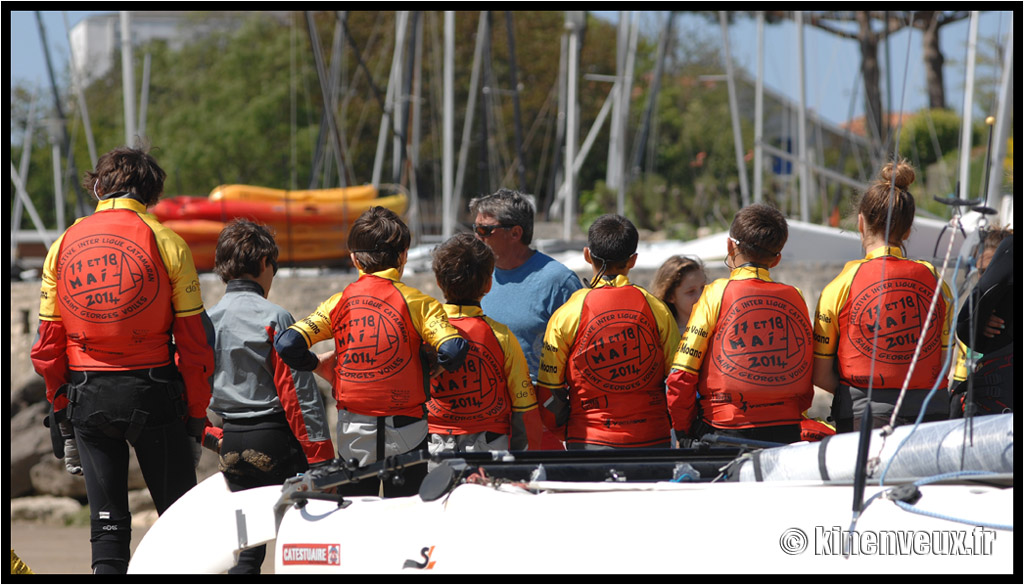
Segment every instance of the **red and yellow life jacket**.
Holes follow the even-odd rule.
[[[919,342],[937,282],[935,275],[927,265],[915,261],[889,256],[881,256],[862,263],[852,279],[847,300],[838,313],[840,336],[837,352],[840,377],[845,384],[866,389],[869,383],[875,388],[900,389]],[[945,297],[940,293],[934,315],[926,332],[917,363],[908,384],[908,389],[931,389],[942,369],[943,329],[947,310]],[[869,378],[874,360],[873,379]]]
[[[791,286],[755,278],[729,280],[722,293],[721,311],[708,343],[707,355],[700,368],[699,385],[704,419],[714,426],[724,428],[745,428],[799,423],[813,398],[811,327],[805,302],[798,291]]]
[[[570,388],[570,412],[565,441],[622,447],[640,447],[660,444],[668,440],[670,428],[664,386],[666,368],[664,352],[657,322],[649,304],[642,291],[634,286],[602,286],[586,292],[583,298],[576,335],[569,352],[567,376]]]
[[[433,380],[430,399],[427,403],[429,432],[440,434],[466,434],[487,431],[504,434],[510,433],[511,407],[505,367],[504,351],[490,326],[483,317],[449,317],[449,321],[469,343],[469,349],[463,366],[454,372],[444,371]]]
[[[153,230],[134,209],[105,209],[71,226],[63,236],[56,265],[56,291],[61,317],[67,336],[68,366],[74,370],[101,371],[121,371],[163,366],[172,362],[171,330],[174,317],[171,300],[172,288]]]
[[[334,337],[337,356],[334,393],[338,406],[358,414],[373,416],[397,415],[422,417],[427,396],[427,378],[420,352],[423,341],[414,324],[405,298],[392,281],[372,274],[364,274],[355,282],[346,287],[339,300],[330,312],[330,322]]]

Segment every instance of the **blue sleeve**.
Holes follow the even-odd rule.
[[[469,346],[467,341],[459,336],[445,341],[439,346],[437,354],[439,364],[450,372],[454,371],[461,367],[468,352]]]
[[[313,371],[319,364],[319,360],[316,355],[310,352],[302,335],[293,329],[287,329],[275,338],[274,348],[284,363],[295,370],[304,371]]]
[[[572,294],[584,287],[579,278],[575,273],[570,271],[562,283],[555,292],[551,299],[552,303],[548,313],[552,313],[568,301]]]

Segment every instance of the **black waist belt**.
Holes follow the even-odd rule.
[[[376,447],[376,461],[382,461],[385,457],[385,442],[386,416],[377,416]],[[393,415],[393,425],[396,429],[405,427],[425,419],[421,418],[401,415]]]
[[[247,431],[273,427],[288,426],[288,421],[284,411],[280,411],[269,414],[260,416],[242,418],[224,419],[223,428],[227,431]]]
[[[80,382],[88,378],[93,378],[114,376],[129,377],[160,382],[170,382],[175,380],[179,375],[177,367],[173,364],[166,365],[150,368],[126,370],[71,370],[71,380],[74,382]]]

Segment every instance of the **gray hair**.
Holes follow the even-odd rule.
[[[528,245],[532,242],[534,223],[534,210],[535,206],[533,196],[503,188],[490,195],[485,195],[471,199],[469,203],[469,210],[474,216],[481,213],[495,217],[501,224],[521,226],[523,232],[522,239],[523,244]]]

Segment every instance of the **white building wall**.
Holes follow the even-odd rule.
[[[113,12],[94,16],[80,22],[71,29],[70,38],[72,61],[79,78],[85,85],[107,74],[113,66],[120,66],[120,61],[115,62],[115,56],[120,49],[121,38],[120,13]],[[166,40],[170,48],[177,50],[195,37],[215,28],[227,26],[240,21],[240,13],[212,12],[199,24],[181,26],[186,20],[186,13],[164,11],[130,12],[130,22],[133,47],[155,40]]]

